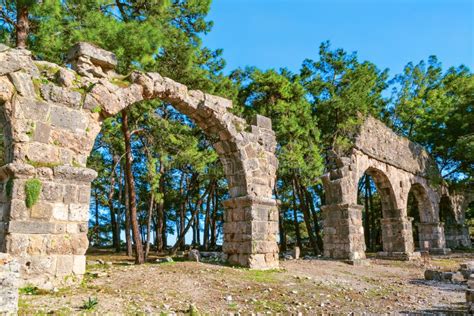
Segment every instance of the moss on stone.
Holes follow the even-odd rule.
[[[49,168],[53,168],[62,164],[58,162],[44,162],[29,160],[27,160],[27,163],[31,165],[36,168],[41,168],[45,167]]]
[[[39,198],[42,186],[42,184],[40,180],[36,178],[32,179],[30,179],[26,181],[25,186],[25,201],[27,208],[30,208],[36,204]]]

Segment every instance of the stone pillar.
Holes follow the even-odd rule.
[[[232,198],[223,202],[225,207],[224,224],[224,239],[223,250],[228,256],[229,263],[248,267],[255,269],[269,269],[278,267],[278,247],[277,243],[278,225],[279,216],[277,202],[272,199],[266,199],[249,196]]]
[[[412,224],[413,218],[402,216],[402,210],[397,210],[398,215],[400,216],[381,219],[382,232],[383,252],[378,253],[379,256],[395,259],[408,260],[414,257],[414,245],[412,233]]]
[[[322,206],[322,213],[324,222],[323,229],[324,256],[336,259],[345,259],[354,262],[365,258],[365,248],[364,231],[362,223],[362,212],[363,206],[359,205],[341,204],[334,204],[332,205]]]
[[[444,223],[440,222],[436,222],[428,223],[418,223],[416,224],[418,228],[419,236],[420,250],[428,251],[432,254],[446,254],[450,252],[450,249],[446,248],[446,244],[444,230]]]
[[[96,172],[90,169],[66,166],[48,167],[34,167],[28,164],[10,164],[2,167],[2,207],[7,224],[3,234],[5,251],[16,257],[20,265],[21,280],[46,288],[64,284],[65,276],[72,275],[80,279],[85,272],[85,255],[88,245],[87,233],[89,213],[90,183],[96,176]]]
[[[470,238],[469,229],[468,225],[464,224],[453,224],[448,226],[445,225],[445,231],[446,247],[453,248],[464,247],[468,248],[473,247]]]
[[[0,253],[0,315],[16,315],[18,308],[18,292],[19,276],[18,263],[9,255],[4,253]]]

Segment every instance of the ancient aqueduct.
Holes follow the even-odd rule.
[[[0,283],[5,285],[0,291],[0,299],[8,284],[4,275],[14,270],[11,257],[18,262],[21,281],[43,286],[52,286],[69,275],[81,276],[85,273],[91,180],[96,177],[96,171],[86,168],[86,162],[101,127],[101,121],[142,100],[158,99],[168,102],[192,119],[213,141],[228,180],[231,199],[225,201],[224,250],[230,263],[258,269],[278,267],[278,208],[272,192],[278,163],[275,154],[276,142],[270,119],[258,115],[251,124],[227,111],[233,104],[228,100],[194,90],[156,73],[134,73],[129,76],[127,85],[115,84],[118,76],[114,71],[117,61],[113,54],[86,43],[79,43],[70,50],[69,58],[73,70],[43,61],[34,61],[29,51],[9,48],[0,44],[0,104],[5,150],[4,164],[0,169],[0,251],[8,254],[0,258]],[[419,248],[436,253],[445,253],[448,246],[470,246],[469,234],[464,222],[464,212],[469,200],[461,195],[449,195],[446,189],[431,187],[427,175],[434,162],[421,147],[397,135],[377,120],[368,118],[361,128],[350,154],[345,157],[332,157],[323,180],[327,205],[323,207],[324,229],[324,253],[327,257],[357,262],[365,258],[365,247],[361,205],[357,205],[357,183],[365,171],[372,176],[383,199],[383,256],[408,260],[415,255],[411,219],[407,215],[407,201],[410,190],[415,194],[420,212]],[[25,185],[32,179],[39,179],[42,188],[39,201],[29,209],[25,203]],[[447,230],[440,221],[439,205],[442,194],[447,197],[453,212],[454,224]]]

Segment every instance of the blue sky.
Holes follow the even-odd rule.
[[[360,60],[370,60],[380,68],[389,68],[391,76],[402,71],[404,65],[411,61],[427,60],[429,55],[437,55],[444,68],[463,64],[474,70],[474,0],[285,0],[213,0],[209,19],[215,22],[213,29],[204,39],[204,44],[212,49],[223,48],[227,65],[226,72],[238,67],[255,66],[263,69],[286,67],[293,71],[298,71],[304,58],[317,59],[318,46],[322,41],[329,40],[333,48],[342,48],[349,52],[357,51]]]

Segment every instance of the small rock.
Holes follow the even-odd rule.
[[[226,296],[225,300],[228,302],[231,302],[233,299],[231,295],[227,295],[229,296]]]
[[[201,256],[199,252],[199,250],[195,249],[191,249],[188,254],[188,259],[192,261],[200,262],[201,258]]]

